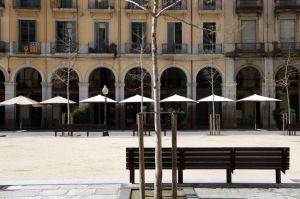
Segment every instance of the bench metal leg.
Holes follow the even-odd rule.
[[[130,183],[134,184],[135,182],[135,170],[133,169],[134,170],[130,170]]]
[[[232,183],[232,175],[231,170],[227,169],[226,172],[226,179],[227,183]]]
[[[55,131],[55,138],[57,135],[57,131]]]
[[[89,137],[89,131],[87,131],[87,137]]]
[[[178,170],[178,183],[183,183],[183,170]]]
[[[166,136],[166,129],[164,132],[164,136]]]
[[[276,169],[276,183],[279,184],[281,183],[281,171],[278,169]]]

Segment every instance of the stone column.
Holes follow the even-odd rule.
[[[222,84],[222,94],[223,96],[231,99],[234,100],[236,99],[236,89],[235,74],[234,65],[235,67],[234,59],[230,58],[226,58],[226,65],[224,82]],[[236,128],[237,126],[236,113],[236,104],[235,102],[231,102],[229,103],[222,103],[222,123],[224,128]]]
[[[46,106],[47,108],[47,125],[45,126],[52,126],[53,118],[53,105],[48,105]],[[48,99],[52,98],[52,91],[53,83],[51,82],[47,82],[46,85],[46,95]]]
[[[267,56],[264,60],[265,64],[264,71],[264,81],[261,85],[262,91],[262,95],[268,97],[275,98],[275,94],[276,86],[274,80],[273,63],[273,59],[268,57]],[[275,121],[273,120],[272,113],[276,106],[276,102],[262,102],[260,107],[262,119],[261,117],[263,128],[271,128],[275,127]]]
[[[191,119],[192,127],[194,130],[197,126],[197,105],[198,104],[194,103],[192,105],[192,117]],[[198,83],[194,82],[191,84],[192,90],[192,99],[196,101],[197,99],[197,84]]]
[[[192,128],[192,113],[193,103],[187,103],[187,107],[186,105],[187,109],[186,116],[186,121],[185,123],[187,128]],[[187,96],[188,98],[192,98],[192,94],[191,90],[192,88],[192,84],[191,82],[187,82]]]
[[[120,127],[120,105],[121,104],[117,103],[115,105],[115,126],[118,130]],[[120,97],[120,85],[118,81],[116,81],[115,84],[115,100],[119,102],[120,100],[121,102]]]
[[[43,128],[45,128],[47,125],[47,105],[43,105],[42,108],[42,119],[41,117],[42,122],[41,123]],[[42,101],[47,100],[45,99],[49,99],[47,95],[47,82],[41,82],[42,90]]]
[[[80,82],[78,83],[79,89],[79,101],[81,101],[88,98],[89,90],[89,83],[87,82]],[[79,103],[79,106],[82,107],[88,107],[88,104],[86,103]]]
[[[11,128],[15,128],[16,126],[16,107],[14,106],[5,106],[5,128],[9,129]],[[15,82],[6,82],[4,83],[5,87],[5,100],[7,100],[15,97],[16,95],[16,87],[17,83]]]
[[[121,129],[125,129],[125,115],[126,117],[125,110],[125,105],[124,103],[119,105],[119,111],[120,109],[119,116],[120,116],[119,125]],[[120,101],[124,99],[125,95],[125,82],[121,82],[123,81],[119,82],[119,89],[120,93],[119,97]]]

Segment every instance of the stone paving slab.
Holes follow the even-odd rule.
[[[121,184],[94,184],[92,185],[30,185],[8,186],[0,189],[0,198],[7,199],[70,199],[68,198],[77,199],[107,199],[118,199],[121,187]]]

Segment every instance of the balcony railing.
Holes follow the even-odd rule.
[[[113,53],[113,51],[109,45],[105,44],[101,45],[89,44],[89,47],[88,52],[91,53],[104,54]]]
[[[14,42],[13,45],[13,52],[16,54],[41,54],[41,43],[39,42],[27,42],[23,43],[19,42],[20,43]]]
[[[131,10],[141,10],[141,8],[132,3],[127,2],[126,9]],[[149,0],[134,0],[136,3],[145,7],[149,7]]]
[[[222,44],[199,44],[198,49],[199,54],[222,54],[223,52]]]
[[[222,8],[222,0],[199,0],[198,2],[199,6],[199,10],[205,10],[203,11],[207,10],[205,11],[210,10],[221,10]]]
[[[300,52],[300,43],[298,42],[274,42],[274,51],[276,52],[287,53],[291,52],[290,53]]]
[[[298,5],[297,0],[276,0],[275,5],[275,9],[276,11],[285,10],[292,10],[299,9],[299,3]]]
[[[9,52],[9,43],[8,42],[0,41],[0,53],[5,53]]]
[[[236,42],[235,47],[236,52],[241,53],[257,53],[255,52],[259,53],[264,52],[264,43],[237,43]]]
[[[52,0],[51,3],[51,5],[52,9],[57,10],[76,10],[77,8],[77,1],[75,0],[62,0],[56,1],[58,0]]]
[[[260,12],[258,13],[262,12],[263,7],[262,2],[262,0],[236,0],[236,12]]]
[[[170,11],[174,11],[183,10],[187,10],[187,2],[186,0],[182,0],[182,1],[174,5],[167,10]],[[164,8],[173,4],[177,1],[175,0],[163,0],[163,5],[162,7]]]
[[[40,0],[13,0],[13,7],[16,9],[28,9],[39,10],[40,8]]]
[[[125,46],[125,53],[130,54],[141,54],[139,53],[146,54],[150,54],[151,50],[151,44],[144,44],[144,46],[140,46],[142,45],[138,43],[126,43]]]
[[[165,54],[187,54],[187,49],[188,45],[186,44],[180,43],[176,43],[178,44],[162,44],[162,53]]]
[[[50,44],[51,50],[52,55],[54,53],[77,53],[78,51],[79,44],[78,46],[78,44],[73,42],[74,43],[70,43],[72,44],[70,45],[59,43],[52,43]]]
[[[112,0],[100,0],[102,1],[96,0],[89,0],[89,9],[97,10],[101,10],[114,9],[114,1]]]

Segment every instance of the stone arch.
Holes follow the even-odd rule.
[[[123,72],[121,77],[121,81],[124,82],[125,82],[125,78],[128,72],[133,69],[136,68],[140,68],[140,65],[136,64],[132,64],[128,66]],[[142,68],[146,70],[149,74],[151,78],[152,81],[152,73],[150,69],[145,65],[144,64]]]
[[[45,77],[44,73],[37,67],[35,65],[29,64],[21,64],[23,65],[19,65],[16,70],[15,69],[11,75],[13,81],[16,81],[16,78],[18,74],[22,69],[27,68],[32,68],[38,71],[41,77],[43,83],[46,80]]]
[[[6,83],[8,80],[9,82],[9,75],[7,71],[4,67],[0,65],[0,70],[3,74],[5,78]]]
[[[261,69],[261,68],[253,64],[243,64],[245,65],[240,65],[242,66],[238,67],[238,71],[237,69],[235,73],[235,78],[239,72],[245,68],[250,67],[255,69],[259,72],[260,76],[260,77],[264,77],[264,73]]]
[[[198,68],[197,69],[195,73],[193,75],[193,81],[197,82],[196,81],[197,77],[200,71],[205,68],[210,67],[211,67],[211,64],[204,64],[202,65]],[[225,76],[224,72],[223,72],[219,66],[215,64],[212,64],[212,67],[218,71],[221,76],[222,82],[224,82]]]
[[[92,66],[91,66],[87,72],[86,73],[83,80],[85,81],[83,82],[89,82],[90,75],[97,69],[100,68],[106,68],[110,70],[111,70],[114,75],[116,82],[118,78],[118,75],[116,71],[109,65],[105,64],[96,64]]]
[[[162,68],[159,72],[159,78],[160,80],[162,75],[167,69],[172,68],[177,68],[183,71],[187,79],[187,83],[190,82],[191,82],[191,76],[189,72],[185,69],[186,68],[178,64],[173,63],[173,64],[166,65],[166,66]]]
[[[60,69],[61,67],[60,65],[56,65],[48,74],[47,78],[47,82],[52,82],[53,75],[56,71]],[[81,82],[83,82],[83,79],[81,74],[79,70],[77,69],[73,69],[76,73],[78,77],[78,81]]]

